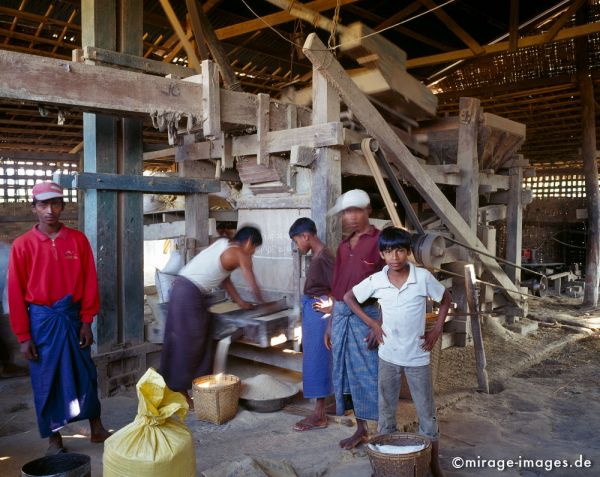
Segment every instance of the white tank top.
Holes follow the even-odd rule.
[[[179,275],[188,279],[201,289],[207,291],[220,286],[225,279],[230,276],[231,272],[224,269],[221,263],[220,258],[222,254],[230,245],[228,238],[222,238],[217,241],[194,257],[193,259],[180,270]]]

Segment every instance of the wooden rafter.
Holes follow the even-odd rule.
[[[218,39],[221,40],[231,38],[267,28],[267,25],[273,27],[277,25],[294,21],[297,17],[286,10],[265,16],[260,19],[255,19],[224,27],[215,30]],[[337,0],[316,0],[302,5],[302,7],[317,13],[336,7]],[[359,0],[339,0],[341,6],[354,3]]]
[[[518,48],[519,26],[519,0],[510,0],[510,13],[509,36],[509,51],[514,51]]]
[[[18,22],[19,16],[18,14],[24,10],[27,0],[22,0],[18,9],[19,10],[8,9],[12,11],[9,13],[13,15],[13,19],[9,28],[9,32],[13,32]],[[4,44],[8,44],[10,40],[11,36],[6,36],[5,41],[4,39]],[[7,13],[5,9],[2,13]]]
[[[401,21],[413,13],[417,12],[421,7],[421,2],[418,0],[416,0],[411,3],[394,14],[386,19],[381,21],[375,26],[374,30],[378,31],[379,30],[390,26]]]
[[[188,36],[182,27],[169,1],[170,0],[159,0],[162,7],[178,38],[187,55],[190,66],[200,73],[201,71],[200,63]]]
[[[564,25],[570,20],[579,8],[583,5],[586,0],[573,0],[571,4],[563,14],[559,16],[545,36],[545,41],[549,42],[553,40]]]
[[[420,0],[423,5],[430,9],[437,8],[433,13],[437,17],[462,41],[466,44],[474,55],[479,55],[483,53],[483,47],[469,34],[452,19],[443,9],[437,7],[439,6],[432,0]]]
[[[408,69],[432,65],[473,58],[477,56],[482,56],[500,53],[508,51],[510,47],[509,41],[505,41],[483,46],[483,52],[479,55],[474,54],[472,50],[466,49],[418,58],[410,59],[407,62]],[[565,40],[600,32],[600,21],[563,29],[557,33],[554,41],[558,41]],[[518,48],[530,47],[543,45],[545,42],[545,34],[531,36],[518,39]]]

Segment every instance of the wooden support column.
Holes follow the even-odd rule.
[[[600,193],[598,185],[599,176],[596,160],[596,142],[595,101],[594,90],[589,65],[589,49],[587,37],[576,38],[576,53],[577,75],[579,85],[582,121],[582,148],[583,170],[585,180],[588,216],[588,228],[586,246],[585,285],[583,304],[595,308],[598,304],[598,289],[600,277]],[[589,3],[578,10],[576,18],[578,24],[587,23],[589,16]]]
[[[144,302],[143,243],[143,194],[139,192],[118,192],[118,240],[121,307],[122,339],[125,344],[141,344],[144,340]],[[120,122],[120,135],[118,161],[118,173],[128,175],[143,175],[143,118],[123,118]],[[119,28],[119,52],[142,57],[143,53],[143,0],[119,0],[118,12]]]
[[[117,214],[117,192],[87,190],[84,199],[85,206],[84,231],[90,241],[96,261],[100,294],[100,311],[94,323],[95,351],[101,353],[111,351],[114,345],[119,342],[119,315],[118,246],[116,220]],[[117,118],[101,114],[83,113],[84,155],[84,172],[94,172],[117,173]],[[93,46],[116,51],[116,0],[81,0],[82,47]]]
[[[477,233],[477,224],[479,200],[479,164],[477,148],[479,123],[481,114],[480,101],[475,98],[459,98],[459,125],[457,159],[457,163],[461,180],[456,189],[456,209],[464,219],[472,232]],[[452,320],[450,327],[455,333],[455,345],[464,346],[470,342],[470,318],[468,314],[468,298],[464,278],[452,278],[452,292],[453,300],[457,305],[457,312],[466,314]],[[461,250],[461,260],[465,262],[472,262],[471,254],[466,250]]]
[[[327,212],[335,203],[341,192],[341,153],[339,149],[331,147],[316,148],[316,159],[312,166],[311,199],[312,218],[316,225],[319,237],[331,250],[335,250],[341,238],[341,220],[336,216],[328,217]],[[340,99],[337,92],[317,68],[313,66],[313,115],[312,122],[314,126],[320,123],[340,122]]]
[[[509,169],[509,190],[507,210],[506,247],[506,260],[521,266],[522,238],[522,227],[523,205],[522,197],[523,169],[520,167],[514,167]],[[521,269],[506,264],[505,270],[509,278],[519,287],[521,278]]]
[[[186,195],[185,200],[185,223],[186,249],[186,262],[196,254],[198,248],[207,246],[209,242],[208,228],[209,210],[208,194],[200,193]],[[207,178],[207,173],[200,161],[187,161],[179,164],[179,176],[189,178]]]

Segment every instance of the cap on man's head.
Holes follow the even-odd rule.
[[[336,200],[336,204],[328,211],[328,215],[331,215],[339,213],[349,208],[367,208],[370,204],[370,199],[368,195],[365,191],[358,189],[353,189],[343,194]]]
[[[42,182],[34,185],[32,192],[33,200],[40,201],[44,201],[55,198],[64,198],[62,189],[58,183],[52,182]]]

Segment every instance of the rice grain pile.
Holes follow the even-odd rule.
[[[248,400],[265,400],[285,398],[296,394],[297,388],[295,385],[283,382],[267,374],[260,374],[256,376],[242,381],[242,385],[241,398]]]

